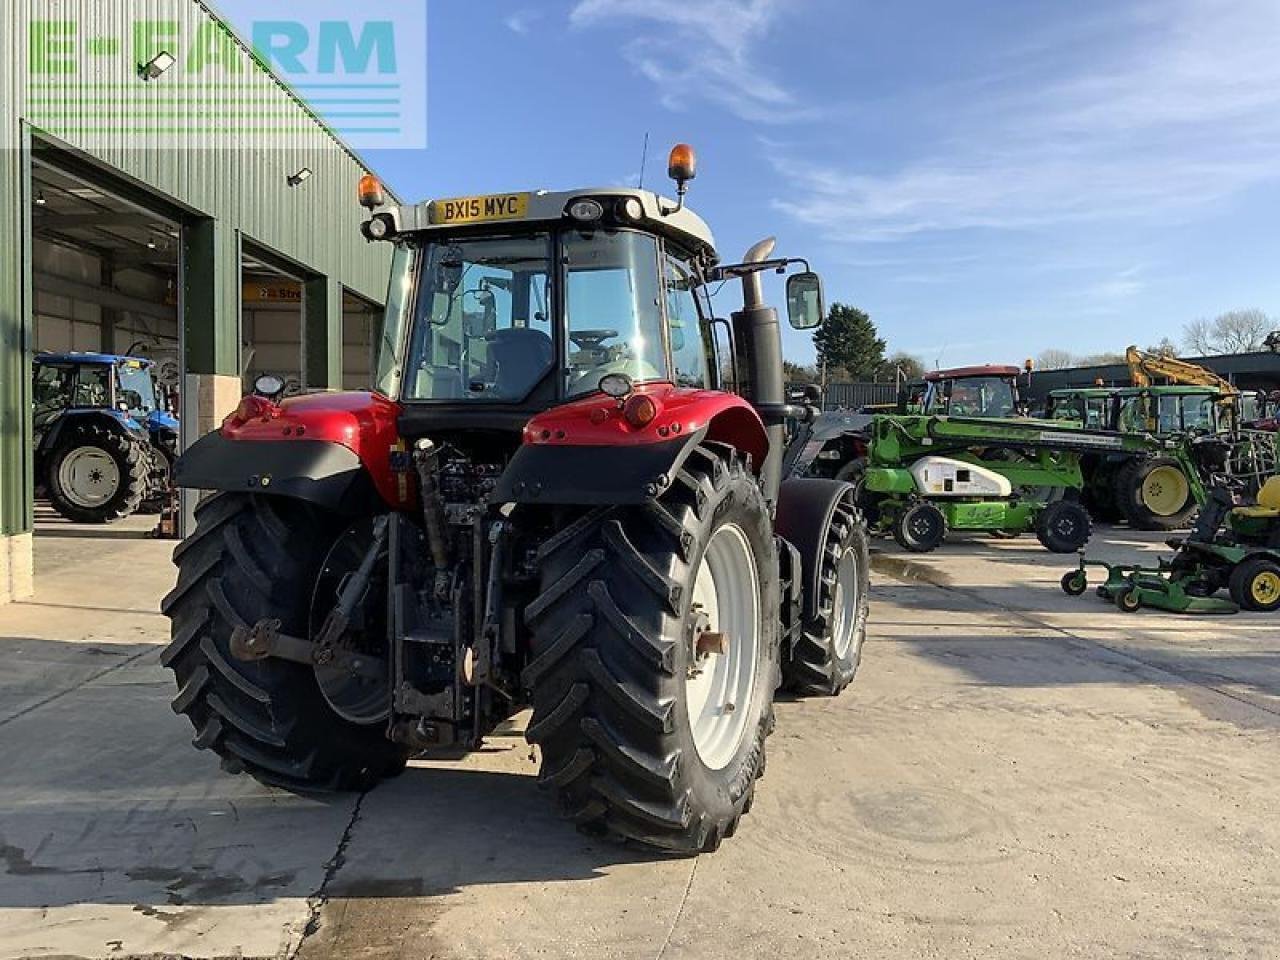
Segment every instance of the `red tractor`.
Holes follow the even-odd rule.
[[[802,693],[836,695],[854,678],[867,626],[868,538],[847,485],[827,480],[781,480],[785,421],[811,413],[785,402],[778,314],[762,302],[761,272],[786,272],[794,261],[770,258],[772,240],[755,246],[742,264],[720,265],[706,224],[682,204],[694,157],[682,146],[671,157],[680,203],[630,188],[506,194],[388,208],[376,181],[362,182],[366,236],[396,247],[381,351],[372,392],[315,394],[279,401],[267,384],[179,461],[175,476],[182,487],[214,492],[197,507],[195,530],[175,553],[179,582],[163,603],[174,637],[163,658],[179,685],[173,709],[191,719],[197,747],[220,754],[224,769],[297,791],[362,790],[401,771],[412,754],[476,749],[497,724],[532,706],[526,737],[541,750],[539,783],[579,826],[678,851],[713,850],[750,808],[780,683]],[[791,324],[810,329],[823,315],[820,281],[807,269],[788,278]],[[745,302],[728,323],[713,319],[707,285],[740,280]],[[724,356],[717,347],[716,323],[724,326]],[[721,378],[732,368],[737,392]]]

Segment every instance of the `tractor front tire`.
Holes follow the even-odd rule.
[[[801,635],[784,667],[784,678],[788,688],[799,695],[837,696],[853,681],[860,662],[868,622],[870,554],[867,528],[850,496],[837,505],[821,551],[818,590],[811,616],[805,616]]]
[[[148,462],[146,444],[122,431],[97,425],[86,425],[77,428],[64,439],[50,459],[45,484],[46,491],[53,508],[63,517],[74,522],[105,525],[136,513],[147,489]]]
[[[541,749],[540,785],[554,794],[560,813],[591,833],[611,833],[652,846],[685,853],[714,850],[751,807],[756,780],[764,769],[765,741],[774,724],[773,699],[779,680],[780,583],[769,508],[740,454],[731,447],[706,442],[693,451],[671,485],[657,500],[640,506],[603,507],[582,515],[539,548],[541,591],[524,613],[532,632],[533,656],[522,677],[534,707],[526,738]]]
[[[385,724],[359,725],[343,719],[326,703],[311,666],[273,658],[247,662],[231,655],[232,629],[268,618],[278,619],[285,634],[308,636],[314,588],[321,566],[344,523],[302,502],[258,495],[221,493],[205,500],[196,509],[196,531],[174,550],[179,582],[162,603],[162,611],[172,620],[172,639],[160,662],[173,671],[179,691],[171,707],[188,718],[195,729],[194,746],[216,752],[228,773],[247,773],[265,784],[304,793],[365,789],[403,770],[409,751],[384,737]]]
[[[1038,515],[1035,524],[1037,539],[1050,552],[1062,554],[1078,552],[1089,542],[1092,534],[1092,523],[1088,511],[1080,504],[1074,501],[1062,500],[1048,504]]]
[[[1150,531],[1170,531],[1185,527],[1197,508],[1189,482],[1176,460],[1165,457],[1138,457],[1123,466],[1116,474],[1116,502],[1132,529]]]

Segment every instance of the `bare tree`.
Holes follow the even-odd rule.
[[[1156,344],[1147,347],[1145,352],[1154,355],[1166,358],[1176,358],[1178,355],[1178,346],[1166,335]]]
[[[923,361],[918,358],[903,351],[897,351],[887,358],[885,366],[887,371],[897,376],[900,372],[902,377],[909,381],[914,381],[922,379],[925,373],[925,367]]]
[[[1076,359],[1073,354],[1066,350],[1055,348],[1049,348],[1039,353],[1035,361],[1036,368],[1040,370],[1056,370],[1069,368],[1076,365]]]
[[[1254,352],[1264,349],[1268,333],[1273,329],[1274,321],[1262,310],[1254,308],[1226,312],[1213,319],[1201,318],[1186,324],[1183,331],[1183,341],[1188,352],[1197,355],[1212,355]]]
[[[1104,352],[1102,353],[1089,355],[1078,358],[1078,366],[1107,366],[1125,363],[1125,358],[1123,354],[1111,352]]]

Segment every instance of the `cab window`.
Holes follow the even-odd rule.
[[[705,389],[709,384],[709,373],[707,361],[709,349],[704,340],[696,296],[699,284],[696,277],[686,264],[669,256],[666,261],[666,302],[675,384],[680,387]]]
[[[487,238],[431,245],[425,260],[405,393],[408,400],[465,400],[517,402],[525,398],[554,365],[553,334],[545,309],[550,239],[545,233],[523,237]]]
[[[79,368],[74,392],[73,406],[98,408],[109,406],[113,368],[105,365],[86,365]]]
[[[661,297],[659,285],[657,240],[650,236],[631,232],[576,231],[563,235],[567,340],[566,389],[568,397],[594,392],[603,377],[614,373],[625,374],[636,382],[668,379],[663,339]]]
[[[71,367],[42,364],[37,367],[33,389],[34,418],[38,423],[67,407],[70,397],[70,387],[73,371]]]

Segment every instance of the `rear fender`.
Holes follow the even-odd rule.
[[[819,595],[820,555],[837,506],[843,501],[853,502],[854,488],[848,483],[816,478],[795,478],[784,481],[780,486],[775,525],[776,534],[795,547],[799,553],[802,565],[803,605],[806,617],[811,618],[820,612],[814,609]]]
[[[57,448],[65,435],[72,434],[80,428],[96,427],[145,441],[145,434],[141,432],[129,417],[122,412],[104,409],[94,409],[68,410],[49,424],[41,436],[39,447],[41,452],[49,452]]]
[[[182,488],[235,492],[252,492],[299,498],[342,513],[359,513],[371,509],[408,509],[416,496],[405,464],[393,462],[393,453],[401,447],[396,424],[400,406],[374,393],[326,393],[293,398],[277,405],[255,397],[226,419],[220,430],[201,439],[178,459],[174,472],[175,483]]]
[[[710,391],[677,389],[666,383],[640,386],[633,395],[648,395],[659,407],[654,421],[642,427],[632,427],[622,415],[622,402],[599,393],[553,409],[533,418],[524,429],[524,441],[501,478],[492,498],[496,502],[572,505],[637,504],[653,499],[669,487],[692,449],[704,441],[733,445],[750,459],[752,471],[758,475],[769,448],[764,425],[753,408],[736,395]]]

